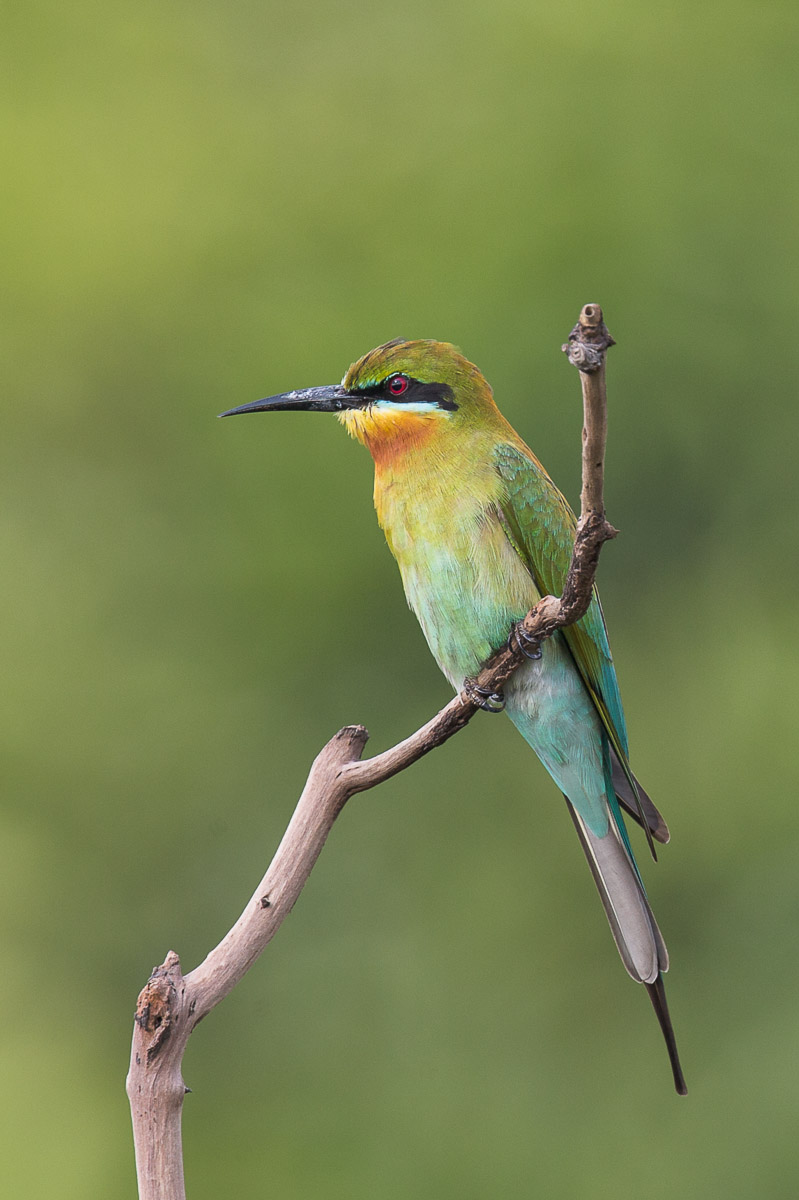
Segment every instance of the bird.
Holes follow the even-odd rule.
[[[497,408],[491,387],[479,370],[448,342],[396,338],[366,353],[349,367],[340,384],[292,390],[231,409],[220,416],[287,410],[335,413],[347,432],[371,451],[375,466],[374,502],[378,519],[400,571],[406,597],[438,665],[457,692],[474,677],[493,652],[507,641],[511,629],[545,594],[560,595],[570,563],[577,523],[573,511],[538,459]],[[557,631],[529,655],[504,686],[504,711],[546,768],[565,800],[600,896],[619,953],[629,976],[646,987],[662,1029],[677,1093],[687,1092],[662,978],[669,965],[668,952],[649,903],[622,814],[622,808],[646,830],[649,843],[669,841],[668,825],[630,769],[626,723],[600,600],[595,587],[589,609],[579,622]]]

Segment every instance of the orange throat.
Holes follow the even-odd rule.
[[[449,414],[434,410],[419,412],[404,410],[399,407],[380,410],[375,405],[362,409],[349,409],[340,413],[338,418],[349,434],[367,447],[378,467],[389,467],[409,453],[416,453],[430,442],[440,430],[439,422],[448,419]]]

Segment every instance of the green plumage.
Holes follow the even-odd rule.
[[[508,537],[534,579],[541,594],[561,595],[570,564],[577,524],[574,514],[565,499],[536,461],[515,446],[503,444],[496,447],[495,460],[507,490],[501,509]],[[626,723],[599,596],[594,587],[592,601],[585,616],[561,632],[604,728],[605,734],[623,773],[629,782],[638,809],[637,785],[629,767]],[[633,861],[632,849],[608,771],[612,772],[609,753],[603,765],[607,784],[606,794],[611,813]]]
[[[341,385],[289,393],[235,411],[282,408],[336,411],[350,433],[367,446],[375,461],[375,502],[378,518],[398,564],[408,601],[443,672],[458,689],[508,637],[510,629],[544,594],[561,594],[570,562],[576,526],[574,514],[540,463],[495,407],[490,387],[478,370],[447,343],[397,340],[370,352],[350,368]],[[506,685],[506,711],[565,796],[626,970],[648,989],[666,1038],[678,1091],[685,1091],[660,974],[668,968],[668,954],[644,892],[618,801],[660,840],[669,840],[666,826],[630,771],[626,725],[599,597],[596,593],[584,618],[544,642],[540,659],[523,663]]]
[[[498,445],[495,452],[497,468],[507,490],[507,498],[502,507],[514,546],[531,572],[542,594],[561,595],[570,563],[576,529],[576,519],[566,500],[538,464],[512,445]],[[598,595],[594,588],[593,599],[587,613],[580,621],[564,629],[564,635],[582,677],[603,717],[603,721],[626,755],[628,750],[626,725],[604,619]]]

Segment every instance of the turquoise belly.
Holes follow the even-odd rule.
[[[415,542],[412,562],[400,563],[406,594],[439,667],[458,691],[467,677],[476,675],[491,652],[505,644],[511,627],[541,598],[537,588],[500,529],[497,537],[483,537],[460,556],[427,542]],[[542,659],[522,664],[505,688],[508,716],[595,834],[601,837],[608,832],[603,734],[600,720],[562,635],[557,634],[542,645]]]

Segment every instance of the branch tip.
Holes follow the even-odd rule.
[[[343,742],[357,750],[357,757],[359,757],[368,741],[370,736],[368,729],[364,726],[359,724],[355,725],[346,726],[339,730],[332,741],[336,743]]]
[[[582,309],[577,323],[570,332],[568,343],[562,346],[562,350],[579,370],[588,373],[598,370],[604,360],[604,355],[609,347],[616,344],[605,324],[602,309],[598,304],[587,304]]]
[[[603,312],[600,305],[590,303],[583,306],[577,323],[587,331],[597,331],[603,323]]]

